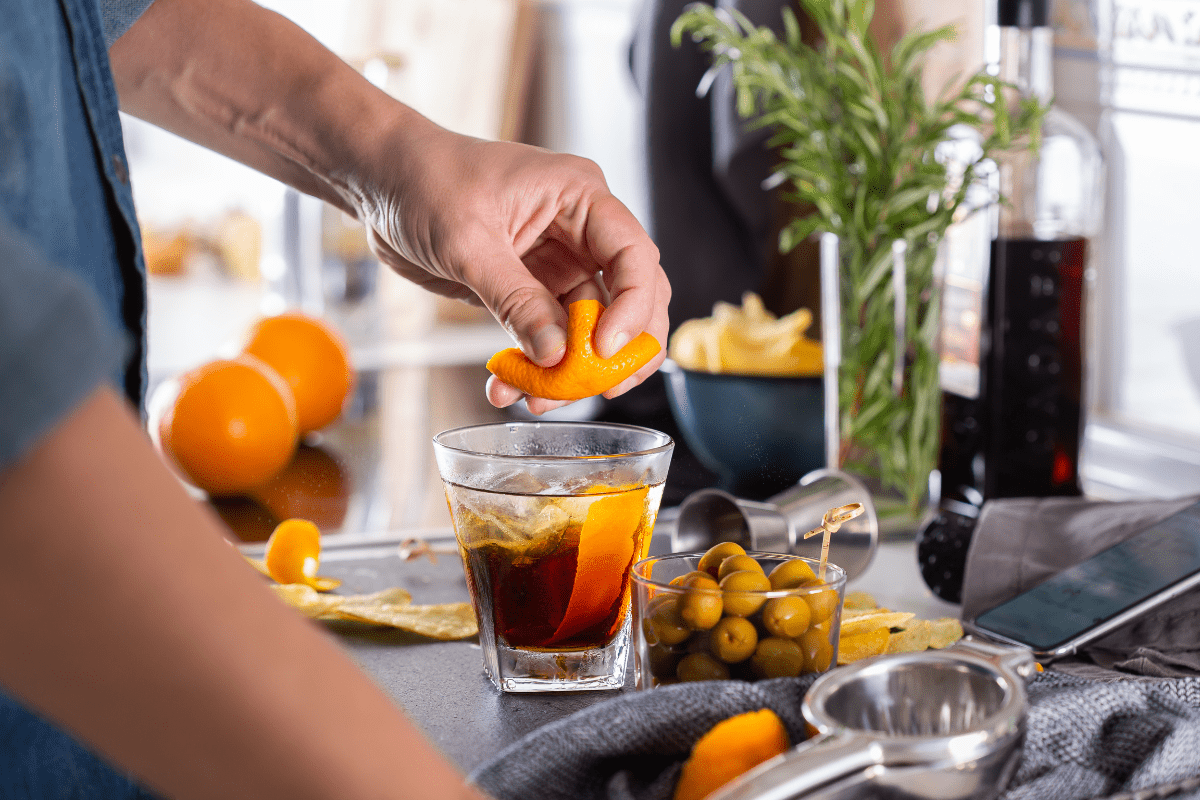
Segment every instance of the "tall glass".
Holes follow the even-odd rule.
[[[624,686],[630,639],[630,574],[633,564],[646,555],[673,448],[673,441],[664,433],[634,426],[583,422],[509,422],[457,428],[435,436],[434,448],[479,625],[486,674],[500,690],[511,692],[569,691],[615,689]]]

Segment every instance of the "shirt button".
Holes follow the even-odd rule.
[[[114,153],[111,157],[112,164],[115,176],[121,184],[128,184],[128,174],[124,159],[118,154]]]

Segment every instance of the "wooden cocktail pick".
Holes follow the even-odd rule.
[[[804,534],[803,538],[806,539],[823,532],[823,538],[821,554],[819,565],[818,578],[824,582],[831,535],[835,532],[845,523],[863,513],[865,507],[860,503],[852,503],[831,509],[825,513],[820,527],[814,529]]]

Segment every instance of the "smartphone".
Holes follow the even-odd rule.
[[[965,629],[981,637],[1030,648],[1039,662],[1046,663],[1074,654],[1081,648],[1200,584],[1200,503],[1196,503],[1034,587],[964,623]]]

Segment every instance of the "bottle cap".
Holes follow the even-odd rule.
[[[1048,12],[1049,0],[997,0],[997,25],[1005,27],[1014,27],[1025,28],[1044,27],[1048,25]]]

